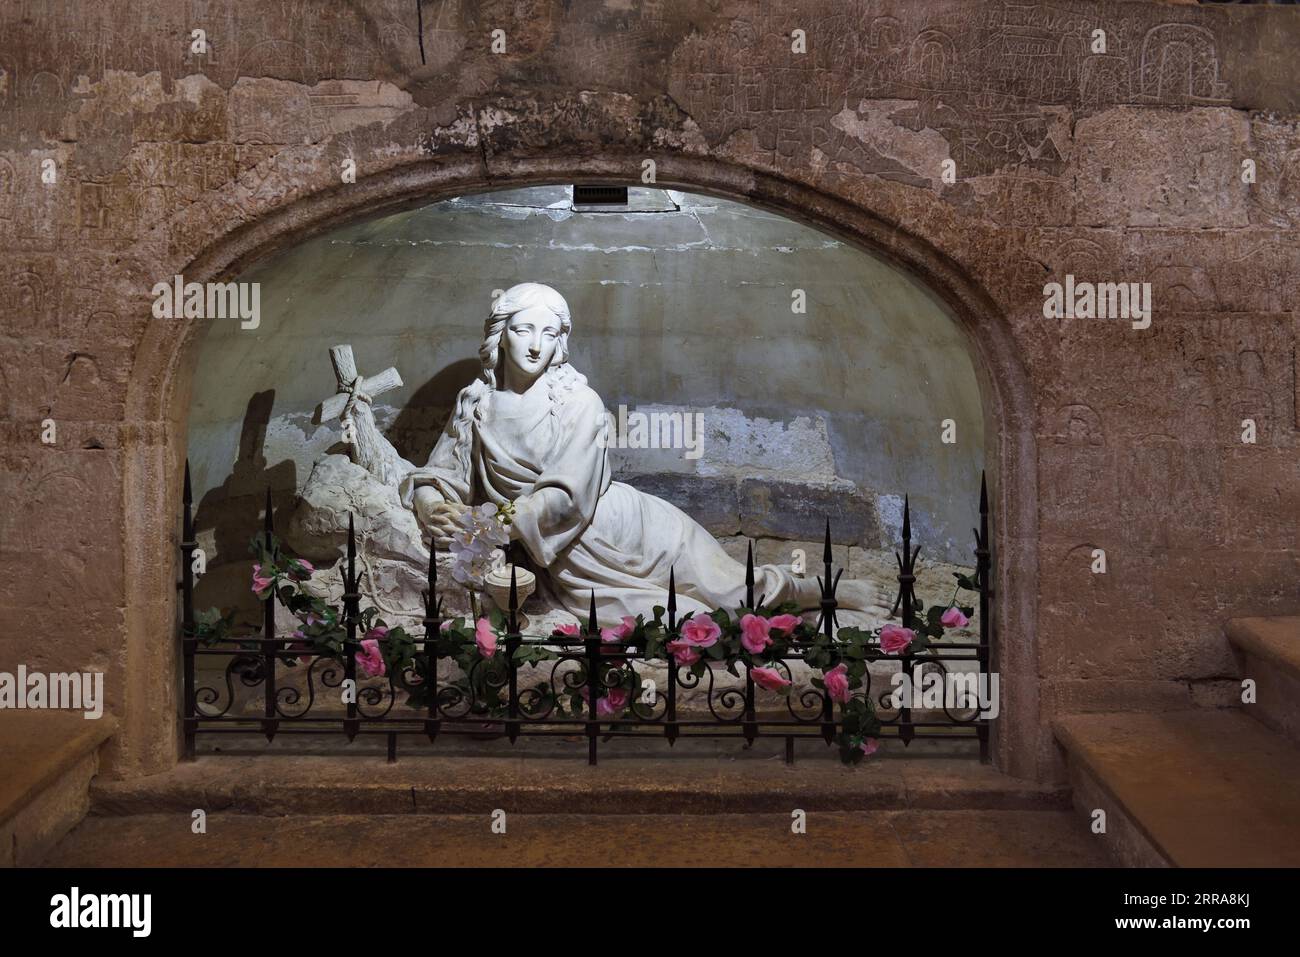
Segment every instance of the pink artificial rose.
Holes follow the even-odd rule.
[[[880,636],[880,643],[883,651],[891,654],[900,652],[906,649],[915,638],[914,630],[891,624],[887,624],[882,628]]]
[[[844,662],[824,673],[823,677],[826,690],[832,700],[841,703],[847,703],[850,697],[847,673],[847,666]]]
[[[770,629],[787,634],[792,634],[795,629],[802,621],[801,617],[791,614],[783,614],[772,617],[769,621]]]
[[[265,591],[273,586],[273,579],[262,576],[261,572],[262,568],[261,563],[254,563],[253,568],[252,590],[255,594]]]
[[[859,746],[864,755],[871,755],[879,748],[879,741],[874,738],[865,738]]]
[[[378,677],[386,674],[386,665],[379,647],[378,639],[368,639],[360,641],[360,649],[355,656],[356,664],[366,677]]]
[[[940,620],[943,625],[948,628],[957,628],[964,627],[969,624],[969,620],[958,607],[954,606],[947,609],[942,615]]]
[[[453,619],[447,619],[442,622],[439,627],[439,631],[442,632],[448,631],[453,625]]]
[[[497,637],[491,626],[490,622],[485,616],[477,620],[475,631],[475,640],[480,655],[485,658],[490,658],[495,655],[497,648]]]
[[[383,626],[374,626],[363,637],[367,640],[378,640],[387,637],[389,629]]]
[[[576,623],[566,623],[555,627],[553,631],[553,636],[579,637],[581,633],[581,627]]]
[[[624,616],[621,620],[621,624],[614,628],[604,628],[600,630],[601,638],[604,643],[623,643],[634,633],[636,626],[636,619],[631,616]]]
[[[674,657],[678,666],[688,667],[701,659],[700,652],[690,643],[682,639],[677,639],[668,643],[667,648]]]
[[[721,635],[721,629],[711,617],[705,615],[690,618],[682,627],[681,639],[689,644],[699,648],[709,647],[716,643]]]
[[[610,688],[606,695],[597,700],[597,715],[608,717],[618,715],[626,706],[630,696],[627,690],[620,688]]]
[[[765,667],[756,667],[750,669],[749,673],[752,677],[756,685],[766,690],[777,691],[790,686],[791,682],[783,677],[776,669]]]
[[[759,654],[768,646],[772,644],[772,640],[769,636],[770,624],[768,620],[753,614],[745,614],[741,620],[741,642],[743,647],[752,654]]]

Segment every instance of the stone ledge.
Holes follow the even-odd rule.
[[[1082,770],[1096,782],[1101,796],[1117,804],[1109,810],[1123,814],[1150,848],[1144,849],[1177,867],[1276,867],[1300,864],[1300,749],[1240,712],[1200,710],[1154,714],[1138,713],[1076,715],[1057,718],[1052,725],[1057,739],[1067,750],[1073,773]]]
[[[290,815],[273,817],[210,813],[205,836],[194,838],[189,813],[154,813],[122,818],[88,818],[47,858],[48,867],[592,867],[846,867],[1013,867],[1104,866],[1104,854],[1069,810],[810,812],[808,834],[791,834],[789,809],[781,813],[665,814],[626,815],[534,814],[508,812],[508,832],[490,834],[486,815]]]
[[[1225,630],[1241,666],[1240,677],[1254,680],[1255,701],[1246,707],[1248,713],[1269,728],[1300,744],[1300,617],[1253,617],[1229,620]],[[1233,693],[1240,701],[1241,683],[1234,681]]]
[[[1172,865],[1152,845],[1132,818],[1121,808],[1115,807],[1112,799],[1101,784],[1087,769],[1076,763],[1068,770],[1074,807],[1086,824],[1091,825],[1094,810],[1100,808],[1107,809],[1105,834],[1094,835],[1111,861],[1120,866],[1132,868],[1167,868]]]
[[[1300,616],[1279,617],[1253,617],[1230,619],[1225,627],[1226,634],[1233,647],[1247,654],[1258,658],[1288,673],[1289,677],[1300,680]]]
[[[0,824],[5,824],[85,758],[94,754],[115,730],[115,722],[109,715],[96,720],[86,720],[80,712],[42,711],[5,711],[0,729],[0,767],[5,767],[5,774],[0,776]]]
[[[92,789],[92,814],[106,816],[206,809],[257,814],[424,814],[486,813],[499,806],[530,814],[705,814],[805,810],[938,809],[1055,810],[1069,807],[1068,789],[1011,778],[969,756],[876,757],[855,768],[843,768],[831,749],[815,741],[800,742],[795,766],[784,765],[779,742],[763,742],[746,751],[735,745],[727,752],[682,740],[672,749],[653,741],[654,753],[626,747],[626,739],[604,745],[599,766],[585,764],[586,743],[551,739],[532,740],[528,755],[495,741],[461,754],[410,754],[388,765],[379,739],[370,751],[347,756],[336,743],[330,754],[207,754],[164,774],[127,781],[97,781]]]
[[[98,749],[112,734],[116,724],[106,716],[89,722],[78,712],[44,711],[5,711],[0,728],[0,826],[0,867],[25,867],[40,864],[46,855],[89,812],[89,786],[98,769]]]

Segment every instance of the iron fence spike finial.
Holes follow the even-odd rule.
[[[752,541],[749,541],[747,548],[746,581],[746,606],[752,609],[754,606],[753,596],[754,582],[754,573],[753,550]]]
[[[594,590],[592,588],[590,596],[590,606],[588,628],[589,634],[597,634],[599,630],[597,617],[596,602]]]
[[[348,592],[354,591],[356,582],[355,573],[355,557],[356,553],[355,542],[354,517],[353,513],[349,512],[349,522],[347,546],[347,576],[346,587]]]
[[[272,493],[269,484],[266,489],[265,506],[265,530],[268,534],[274,531],[273,518],[273,514]]]
[[[833,558],[832,555],[830,526],[829,517],[826,517],[825,526],[824,552],[823,561],[828,564],[832,562]]]
[[[186,459],[183,492],[182,524],[183,540],[182,547],[187,548],[194,543],[194,535],[191,485],[189,459]],[[193,552],[188,550],[184,554],[187,564]]]
[[[980,512],[985,514],[988,510],[988,502],[986,478],[986,474],[982,469],[981,476],[980,505]]]
[[[511,573],[509,599],[509,609],[512,614],[518,609],[517,583],[516,566],[511,564]]]
[[[667,610],[671,613],[675,613],[677,606],[675,588],[675,567],[670,566],[670,579],[668,593]]]
[[[910,526],[910,503],[909,496],[905,494],[905,502],[903,516],[902,536],[906,539],[910,538],[911,531]]]

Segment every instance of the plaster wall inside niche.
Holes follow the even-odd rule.
[[[212,565],[244,562],[268,484],[279,508],[290,504],[318,456],[339,446],[338,423],[313,424],[316,403],[336,390],[327,347],[350,342],[362,374],[396,365],[406,385],[375,400],[377,419],[404,457],[423,465],[459,391],[476,372],[478,347],[492,292],[525,280],[547,282],[565,295],[572,313],[571,359],[612,410],[702,412],[703,454],[692,460],[681,450],[611,449],[615,476],[675,502],[717,535],[803,542],[830,513],[837,541],[878,549],[896,546],[903,493],[910,494],[915,533],[929,557],[967,565],[985,439],[980,394],[963,335],[934,296],[913,279],[871,255],[787,218],[729,201],[677,191],[634,189],[627,211],[575,212],[567,185],[463,196],[340,229],[292,247],[250,269],[241,280],[261,283],[261,325],[248,331],[233,320],[213,322],[201,347],[188,428],[198,532]],[[955,422],[956,443],[940,442],[944,419]],[[806,293],[806,313],[791,310],[795,289]]]

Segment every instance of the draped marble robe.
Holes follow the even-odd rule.
[[[612,479],[606,449],[608,422],[600,396],[583,384],[553,402],[544,381],[537,382],[513,411],[503,410],[490,393],[480,401],[479,415],[473,418],[473,440],[467,468],[457,458],[454,437],[445,429],[426,466],[407,474],[400,487],[403,503],[411,508],[416,487],[432,485],[446,501],[468,504],[515,502],[515,535],[566,610],[585,621],[593,591],[600,621],[611,622],[626,615],[651,614],[653,606],[666,604],[670,570],[674,570],[679,614],[740,607],[745,597],[745,566],[731,558],[709,532],[669,502]],[[755,598],[773,604],[795,599],[804,608],[817,606],[820,595],[816,580],[795,578],[787,567],[764,565],[755,568]]]

